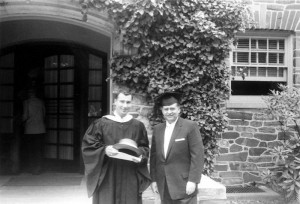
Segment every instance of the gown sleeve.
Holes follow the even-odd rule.
[[[103,180],[103,176],[101,176],[102,178],[99,176],[105,174],[107,167],[107,165],[105,165],[105,150],[106,146],[103,141],[103,135],[101,127],[101,119],[92,123],[87,130],[83,138],[82,143],[82,154],[83,160],[85,167],[85,173],[86,177],[87,187],[88,196],[91,197],[95,191],[96,188],[99,183],[99,186],[102,181]]]
[[[150,186],[151,182],[151,180],[149,172],[147,165],[148,165],[149,151],[149,142],[146,129],[143,123],[142,122],[139,129],[139,133],[138,148],[141,150],[142,154],[142,158],[141,162],[138,167],[138,172],[137,177],[138,175],[139,189],[139,193],[141,194]]]

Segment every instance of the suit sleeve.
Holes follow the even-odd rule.
[[[155,133],[155,129],[153,132],[151,144],[150,162],[150,172],[151,178],[153,182],[156,182],[156,148]]]
[[[193,122],[191,130],[188,135],[188,139],[190,152],[191,160],[190,165],[189,178],[188,180],[195,183],[200,183],[202,171],[203,171],[204,161],[204,148],[203,144],[198,125],[194,122]]]

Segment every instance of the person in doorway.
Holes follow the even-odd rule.
[[[46,131],[45,120],[45,115],[46,113],[44,103],[41,99],[37,97],[36,90],[34,89],[29,89],[27,93],[27,99],[23,103],[23,113],[22,118],[24,126],[24,132],[22,144],[24,148],[23,149],[23,153],[27,155],[26,162],[29,167],[29,170],[34,174],[40,174],[42,170],[43,162],[43,149],[44,139]]]
[[[126,203],[135,204],[141,204],[142,200],[141,196],[143,191],[151,184],[150,175],[147,166],[147,162],[149,155],[149,143],[146,130],[143,123],[135,119],[128,113],[130,109],[132,100],[132,95],[125,92],[121,92],[117,94],[115,102],[115,110],[112,115],[106,115],[92,123],[87,130],[83,138],[82,145],[82,154],[85,167],[86,180],[87,184],[88,196],[93,196],[93,204],[122,204]],[[141,160],[134,160],[130,161],[114,158],[120,152],[112,146],[114,145],[124,138],[132,139],[137,145],[137,147],[141,153]]]
[[[197,204],[197,184],[200,183],[201,175],[204,164],[204,149],[200,133],[199,128],[195,122],[186,119],[180,118],[180,93],[172,92],[167,92],[158,96],[156,100],[166,122],[154,126],[152,139],[150,159],[150,172],[153,183],[151,185],[152,189],[155,193],[159,193],[162,203],[163,204]]]

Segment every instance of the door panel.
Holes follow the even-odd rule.
[[[75,154],[74,143],[74,136],[75,132],[74,130],[75,116],[74,79],[74,74],[75,70],[74,63],[74,55],[56,55],[45,58],[44,81],[44,90],[47,115],[46,126],[47,124],[47,132],[45,146],[45,158],[52,160],[52,168],[55,161],[59,168],[67,168],[71,165],[76,163],[74,155]]]
[[[12,152],[10,148],[14,142],[14,83],[14,53],[0,56],[0,151],[1,156],[0,165],[0,172],[10,172],[12,169],[14,164]]]
[[[103,59],[100,57],[90,54],[89,54],[88,85],[88,105],[89,109],[88,111],[89,123],[95,119],[100,117],[103,113],[102,114],[103,98],[103,92],[102,94],[103,88]]]

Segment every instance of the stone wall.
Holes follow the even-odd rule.
[[[218,142],[220,149],[220,155],[216,157],[215,169],[216,171],[213,176],[222,183],[227,186],[233,186],[246,184],[255,181],[261,181],[261,172],[268,168],[276,166],[275,158],[268,153],[268,150],[278,145],[284,138],[284,136],[280,129],[279,123],[271,117],[267,116],[260,112],[240,111],[228,110],[228,124],[229,122],[228,130],[221,135]]]

